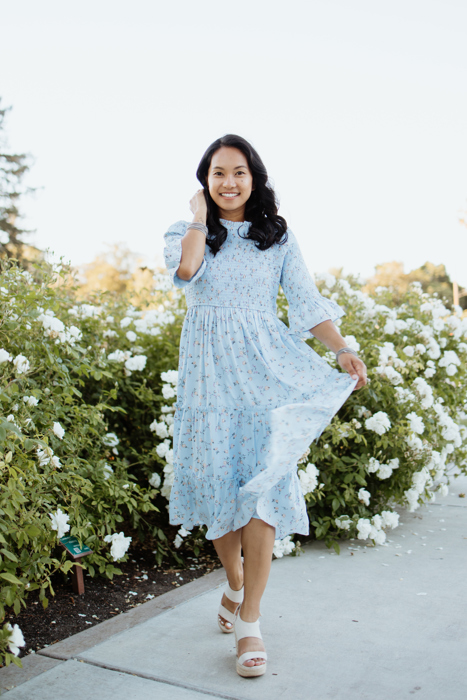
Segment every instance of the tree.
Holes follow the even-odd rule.
[[[411,283],[417,281],[421,283],[424,292],[431,294],[436,294],[450,307],[453,303],[453,284],[447,272],[444,264],[436,265],[428,261],[420,267],[405,274],[403,263],[396,261],[384,263],[376,266],[374,275],[367,280],[364,290],[371,294],[380,286],[392,289],[395,305],[400,304],[402,299]],[[467,308],[467,298],[460,299],[460,304],[463,308]]]
[[[25,266],[31,261],[41,257],[41,252],[33,246],[27,245],[23,240],[23,236],[32,232],[21,227],[20,222],[21,215],[19,209],[20,198],[24,195],[32,192],[36,189],[22,186],[22,180],[30,168],[30,155],[25,153],[12,153],[9,149],[5,131],[5,118],[11,107],[0,109],[0,257],[16,258]]]
[[[104,292],[112,292],[118,294],[129,293],[133,304],[149,303],[153,297],[155,286],[154,271],[148,268],[137,254],[129,250],[124,243],[109,245],[109,250],[105,253],[98,254],[91,263],[83,265],[77,270],[80,284],[78,295],[84,299],[95,293]]]

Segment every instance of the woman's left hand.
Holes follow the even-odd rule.
[[[365,363],[359,358],[349,353],[343,353],[338,357],[338,362],[341,367],[350,374],[354,380],[358,377],[358,381],[353,391],[357,390],[367,384],[367,369]]]

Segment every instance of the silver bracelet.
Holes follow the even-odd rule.
[[[340,354],[347,353],[351,354],[357,357],[358,357],[358,354],[353,350],[348,347],[347,347],[340,349],[336,354],[336,361],[337,361]]]
[[[187,230],[190,229],[195,229],[201,231],[207,238],[208,233],[208,229],[206,225],[201,223],[194,223],[196,222],[189,224]]]

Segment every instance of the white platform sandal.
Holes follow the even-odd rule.
[[[262,639],[260,627],[259,619],[252,623],[244,621],[240,616],[240,611],[238,611],[234,629],[235,634],[237,658],[236,661],[236,669],[238,674],[243,677],[247,677],[262,676],[266,671],[267,652],[263,651],[257,651],[245,652],[238,659],[238,641],[246,637],[254,637]],[[265,662],[264,664],[252,666],[245,666],[243,662],[258,658],[264,658]]]
[[[232,633],[234,630],[234,626],[238,609],[238,605],[235,613],[233,613],[220,603],[218,614],[218,625],[222,632],[227,633]],[[244,588],[243,587],[238,591],[231,589],[228,581],[223,592],[230,601],[238,604],[242,603],[243,599]],[[231,623],[231,627],[228,627],[221,621],[220,616]]]

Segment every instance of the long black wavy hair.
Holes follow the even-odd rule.
[[[256,241],[256,247],[260,250],[266,250],[276,243],[281,245],[287,242],[287,222],[282,216],[278,215],[278,202],[274,190],[268,180],[267,170],[256,150],[243,138],[234,134],[227,134],[212,143],[203,155],[198,167],[196,175],[203,188],[207,204],[207,225],[209,234],[206,242],[215,256],[227,237],[227,228],[220,223],[218,209],[209,192],[208,185],[208,173],[214,153],[222,147],[234,147],[241,151],[246,158],[253,178],[254,189],[245,205],[245,220],[252,223],[245,238]]]

